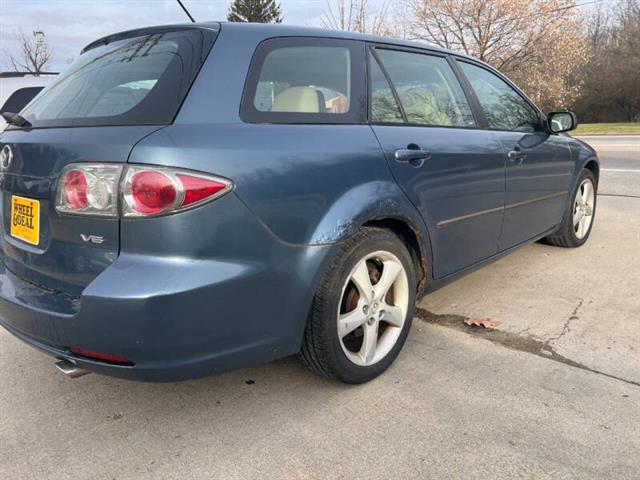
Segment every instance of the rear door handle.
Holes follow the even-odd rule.
[[[431,154],[428,152],[421,149],[414,149],[406,148],[404,149],[399,149],[394,152],[394,157],[397,162],[402,163],[410,163],[415,166],[419,166],[425,161],[431,159]]]
[[[527,156],[526,153],[525,153],[518,149],[510,150],[507,154],[508,159],[512,161],[520,160],[520,161],[524,160]]]

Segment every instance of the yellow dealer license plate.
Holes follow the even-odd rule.
[[[12,236],[34,245],[38,245],[39,241],[39,201],[14,195],[12,196],[11,213],[11,225],[10,232]]]

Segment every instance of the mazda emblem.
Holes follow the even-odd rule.
[[[5,145],[0,152],[0,169],[5,170],[9,168],[13,159],[13,151],[9,145]]]

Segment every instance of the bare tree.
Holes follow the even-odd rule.
[[[607,42],[608,37],[611,30],[612,16],[609,9],[603,7],[602,4],[597,4],[589,16],[587,28],[587,34],[589,41],[589,47],[592,54],[600,52]]]
[[[20,30],[20,34],[16,34],[16,38],[20,43],[20,51],[16,54],[8,53],[7,56],[12,67],[17,72],[26,72],[31,73],[37,76],[43,73],[52,56],[52,51],[43,32],[33,32],[33,36],[29,36]]]
[[[368,0],[335,0],[337,1],[326,0],[326,10],[321,18],[321,23],[323,27],[328,29],[349,31],[379,35],[388,35],[390,31],[386,16],[389,12],[390,0],[385,0],[379,8],[374,8]]]
[[[580,117],[588,121],[600,122],[605,121],[640,121],[640,55],[640,0],[619,0],[614,6],[609,6],[605,21],[596,11],[590,18],[589,33],[590,56],[589,61],[582,70],[581,77],[584,84],[580,97],[576,103],[575,108]]]
[[[583,27],[584,17],[574,0],[411,0],[410,30],[413,38],[423,40],[447,48],[455,49],[474,56],[491,64],[516,80],[534,100],[549,108],[559,108],[569,103],[578,95],[579,87],[573,80],[572,75],[578,67],[587,61],[587,42]]]

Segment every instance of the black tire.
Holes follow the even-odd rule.
[[[324,274],[315,296],[305,330],[301,352],[302,361],[310,370],[319,375],[351,384],[364,383],[376,377],[386,370],[398,355],[404,344],[410,328],[415,307],[416,283],[414,263],[405,243],[393,233],[385,229],[370,227],[364,227],[337,245],[330,265]],[[350,360],[343,350],[337,327],[338,313],[341,304],[343,288],[356,264],[369,254],[378,251],[390,252],[399,260],[407,276],[408,284],[408,302],[407,313],[395,344],[384,357],[372,365],[366,366],[357,365]]]
[[[597,199],[597,182],[593,172],[587,169],[583,169],[578,178],[562,222],[559,227],[555,232],[544,239],[544,242],[550,245],[566,248],[575,248],[584,244],[588,239],[594,224],[595,218]],[[584,180],[591,180],[594,190],[594,194],[592,218],[587,232],[582,238],[578,238],[575,231],[573,223],[574,203],[577,192]]]

